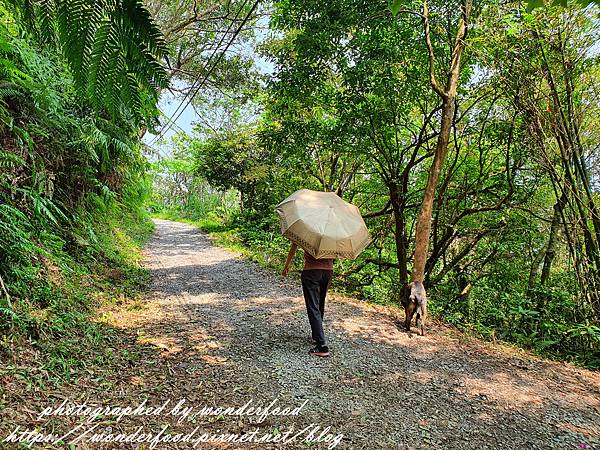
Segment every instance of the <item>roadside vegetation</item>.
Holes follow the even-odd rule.
[[[31,389],[50,383],[68,380],[91,364],[107,364],[111,359],[113,333],[99,322],[98,309],[105,305],[126,302],[136,297],[147,281],[149,275],[140,265],[141,247],[154,228],[143,206],[151,187],[145,173],[146,165],[139,139],[140,129],[156,122],[158,87],[166,82],[166,72],[149,64],[161,55],[159,34],[140,37],[140,28],[152,31],[150,18],[141,16],[139,22],[107,42],[102,30],[113,30],[128,12],[109,2],[96,4],[98,14],[80,14],[81,3],[47,2],[43,7],[35,3],[10,3],[0,7],[0,210],[0,374]],[[136,60],[129,42],[134,36],[140,48],[147,46],[146,61]],[[135,85],[126,84],[135,65],[138,71]],[[104,57],[97,57],[101,47]],[[101,71],[105,79],[96,78]]]

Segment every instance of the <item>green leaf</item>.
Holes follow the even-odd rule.
[[[135,124],[151,124],[155,118],[155,109],[144,107],[142,99],[156,100],[159,90],[168,86],[168,73],[159,61],[167,56],[168,50],[159,28],[141,0],[39,0],[39,8],[33,6],[32,0],[9,0],[31,29],[40,29],[40,39],[46,43],[54,42],[58,43],[72,71],[78,92],[89,101],[98,111],[108,112],[113,120],[132,119]],[[130,78],[133,72],[136,79]]]
[[[533,11],[533,9],[544,6],[544,0],[528,0],[527,11],[529,12]],[[586,7],[591,4],[595,4],[600,6],[600,0],[576,0],[581,6]],[[552,5],[557,6],[568,7],[568,0],[553,0]]]
[[[390,9],[391,11],[394,16],[397,15],[400,10],[402,6],[402,0],[393,0],[390,6]]]
[[[530,12],[534,10],[536,8],[545,6],[544,5],[544,1],[542,0],[530,0],[528,1],[527,12]]]

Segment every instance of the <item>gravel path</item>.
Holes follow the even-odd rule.
[[[308,356],[310,334],[299,282],[282,278],[244,260],[232,252],[213,246],[209,238],[195,227],[157,219],[156,232],[147,249],[147,264],[154,278],[145,310],[124,320],[137,329],[139,340],[160,350],[160,357],[156,362],[169,381],[169,396],[185,398],[190,402],[239,407],[251,398],[256,406],[277,399],[277,405],[295,407],[308,400],[297,417],[269,417],[260,425],[261,429],[301,429],[313,423],[330,428],[326,434],[343,437],[337,448],[354,449],[438,448],[443,449],[520,449],[593,448],[600,445],[600,374],[563,364],[544,361],[516,350],[471,339],[442,326],[433,326],[427,337],[409,336],[399,328],[399,311],[334,296],[326,304],[325,325],[333,355],[326,360]],[[210,427],[228,431],[251,431],[253,418],[222,417],[219,423],[206,423]],[[224,448],[307,448],[307,443],[296,441],[283,447],[258,444]],[[330,443],[313,444],[312,448],[327,448]]]
[[[559,449],[600,448],[600,374],[565,364],[545,361],[511,347],[481,342],[438,324],[431,325],[426,338],[402,332],[400,309],[370,305],[353,299],[329,295],[324,322],[332,353],[331,358],[321,359],[308,355],[310,333],[299,280],[281,278],[225,249],[213,246],[210,239],[195,227],[174,222],[156,220],[156,232],[146,250],[145,264],[153,275],[149,291],[142,299],[118,302],[99,311],[98,322],[112,330],[105,353],[94,358],[83,349],[81,365],[70,368],[71,382],[53,385],[44,369],[35,369],[35,353],[20,356],[23,361],[11,361],[19,373],[0,377],[0,449],[16,449],[18,444],[3,441],[16,427],[68,437],[75,445],[37,444],[34,449],[209,449],[365,449]],[[45,408],[56,408],[63,403],[93,407],[165,406],[161,414],[125,416],[118,420],[109,413],[92,419],[77,414],[39,415]],[[231,415],[204,408],[217,408],[264,407],[272,403],[272,408],[301,408],[296,416]],[[261,443],[198,443],[205,433],[243,438],[268,439]],[[149,442],[167,426],[164,436],[194,433],[192,442]],[[140,443],[116,443],[117,435],[144,436]]]

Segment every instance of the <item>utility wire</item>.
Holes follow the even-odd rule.
[[[173,112],[172,116],[167,118],[167,123],[163,125],[163,126],[157,135],[152,140],[149,145],[153,145],[157,141],[167,132],[187,107],[187,103],[180,113],[180,109],[185,102],[192,91],[194,90],[202,75],[199,75],[194,81],[174,112]],[[204,65],[205,70],[208,67],[216,53],[223,43],[227,35],[230,31],[233,25],[246,4],[247,0],[244,1],[236,13],[235,17],[232,19],[224,33],[223,33],[219,42],[215,47]],[[174,119],[173,119],[176,115],[178,116]]]
[[[163,136],[174,125],[177,120],[193,100],[205,83],[225,54],[245,25],[261,0],[256,0],[249,11],[244,18],[240,25],[235,31],[226,46],[222,51],[199,83],[201,76],[196,80],[176,110],[162,129],[149,145],[153,144]],[[235,21],[246,4],[247,0],[245,0],[226,31],[224,33],[219,43],[207,61],[204,67],[207,67],[226,37]],[[191,95],[187,102],[185,101],[191,92]]]
[[[181,112],[177,116],[174,120],[177,120],[183,112],[187,107],[193,100],[221,60],[225,54],[245,25],[256,8],[260,0],[256,0],[238,28],[233,34],[230,40],[225,48],[218,57],[199,85],[196,88],[192,94],[191,98],[187,102],[185,106]]]
[[[179,113],[178,117],[187,107],[187,103],[180,114],[179,110],[186,100],[190,93],[196,86],[202,76],[200,74],[194,81],[174,112],[171,117],[168,117],[167,123],[163,126],[157,136],[155,136],[150,144],[151,145],[163,136],[173,123],[172,117],[174,116]],[[204,65],[205,70],[208,67],[211,61],[223,43],[227,35],[230,31],[233,25],[238,18],[248,0],[244,0],[242,4],[236,13],[236,14],[222,35],[219,43],[214,48]]]

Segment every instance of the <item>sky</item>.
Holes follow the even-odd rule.
[[[172,146],[170,142],[172,137],[179,132],[184,132],[191,135],[195,123],[200,119],[190,102],[183,111],[179,110],[177,114],[181,113],[172,126],[167,129],[160,140],[155,141],[156,135],[149,132],[145,134],[142,140],[145,144],[150,146],[162,157],[168,157],[171,153]],[[255,46],[259,45],[267,40],[271,36],[268,30],[269,18],[268,14],[262,14],[256,23],[256,29],[255,33],[256,39],[254,43],[248,42],[238,43],[232,47],[233,51],[247,56],[253,59],[256,69],[266,75],[271,75],[275,69],[274,63],[262,55],[258,54]],[[171,123],[171,119],[175,114],[184,98],[181,94],[165,90],[161,95],[158,106],[162,114],[161,124]],[[183,87],[183,82],[179,80],[175,80],[174,82],[178,88]],[[163,126],[159,126],[157,130],[159,133]]]

